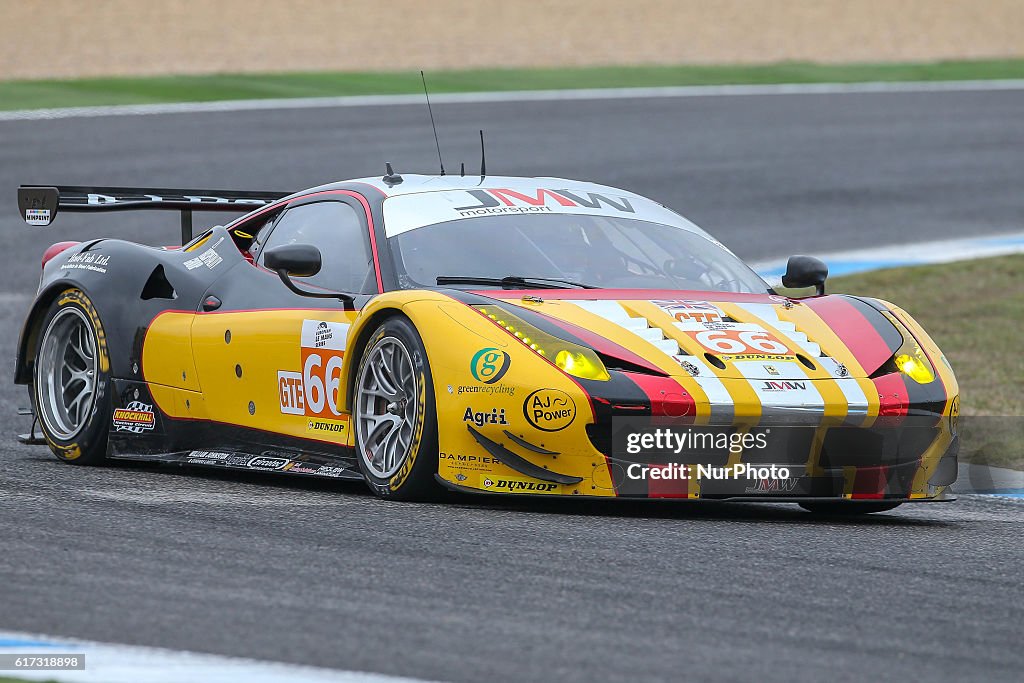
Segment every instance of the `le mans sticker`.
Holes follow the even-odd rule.
[[[300,340],[300,357],[302,372],[278,371],[278,383],[281,413],[307,417],[307,432],[325,436],[332,434],[345,434],[348,419],[338,410],[339,380],[350,324],[317,320],[303,320]]]

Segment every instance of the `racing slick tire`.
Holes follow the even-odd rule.
[[[441,497],[443,491],[434,478],[437,468],[437,421],[432,378],[424,344],[412,323],[404,317],[395,316],[387,319],[370,335],[358,367],[354,389],[354,416],[358,465],[372,491],[379,497],[396,500],[432,500]]]
[[[37,344],[32,378],[28,387],[34,411],[46,440],[54,454],[63,461],[81,465],[101,464],[106,458],[111,409],[110,365],[103,325],[94,304],[84,292],[78,289],[67,289],[57,296],[43,318]]]
[[[847,516],[883,512],[891,510],[903,504],[899,502],[835,502],[800,502],[799,506],[812,513],[824,515]]]

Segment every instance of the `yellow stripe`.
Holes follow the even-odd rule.
[[[822,476],[825,472],[820,466],[820,457],[824,441],[829,429],[829,426],[820,426],[816,428],[809,451],[808,458],[805,463],[806,473],[809,476]]]
[[[692,397],[695,403],[697,424],[705,423],[710,414],[710,401],[701,387],[671,358],[648,341],[617,324],[582,308],[565,302],[547,302],[541,308],[541,312],[591,331],[633,352],[647,360],[678,382]],[[636,302],[619,302],[629,311],[627,304]]]
[[[946,452],[952,439],[951,432],[947,429],[943,428],[929,447],[922,455],[921,464],[915,475],[911,490],[911,497],[927,497],[931,495],[928,490],[928,481],[932,476],[942,457]]]
[[[943,355],[939,347],[923,328],[904,310],[887,302],[882,302],[891,310],[893,314],[914,336],[932,363],[938,377],[943,383],[947,397],[942,413],[944,417],[939,424],[939,434],[922,456],[921,465],[915,476],[911,491],[911,498],[932,497],[941,493],[947,487],[939,487],[930,491],[928,482],[948,448],[952,440],[951,426],[949,418],[953,413],[955,402],[959,395],[959,386],[952,369],[942,360]]]
[[[212,233],[199,241],[183,250],[185,252],[189,252],[194,251],[200,248],[207,243],[212,236]]]
[[[946,390],[947,396],[951,399],[959,395],[958,383],[952,370],[942,359],[943,355],[940,349],[930,336],[906,311],[890,304],[890,309],[896,318],[906,326],[915,337],[931,361]],[[952,401],[948,399],[944,414],[948,415]]]
[[[832,375],[819,364],[815,364],[814,370],[802,366],[811,380],[820,380],[815,382],[814,387],[821,395],[824,402],[824,413],[823,422],[827,424],[840,424],[848,413],[848,402],[841,390],[836,384]],[[724,303],[718,305],[729,317],[741,322],[750,322],[760,325],[770,334],[789,345],[794,352],[801,352],[800,348],[783,333],[763,319],[756,316],[747,310],[735,304]]]
[[[844,484],[844,490],[843,494],[844,498],[852,498],[856,477],[857,468],[854,466],[845,466],[841,469],[843,470]]]
[[[839,362],[843,363],[854,376],[862,376],[867,374],[853,353],[845,344],[830,326],[809,307],[801,304],[796,304],[792,309],[781,307],[777,310],[780,319],[794,324],[796,328],[818,343],[825,354]]]
[[[695,339],[675,327],[673,318],[661,308],[649,301],[621,301],[621,305],[632,314],[646,318],[651,325],[660,329],[666,337],[677,342],[686,354],[703,358],[705,350]],[[736,418],[746,422],[748,418],[751,424],[755,424],[761,415],[761,405],[759,397],[747,381],[729,378],[725,371],[707,363],[714,375],[720,379],[734,404]]]
[[[866,376],[866,372],[852,352],[830,326],[808,306],[797,303],[792,309],[778,308],[779,319],[794,323],[797,329],[820,345],[823,353],[846,366],[859,385],[867,400],[867,416],[862,426],[870,426],[878,415],[879,405],[879,398],[876,385]]]

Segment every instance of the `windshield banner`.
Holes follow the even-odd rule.
[[[392,237],[427,225],[483,216],[529,214],[567,214],[609,216],[639,220],[675,226],[704,235],[701,230],[678,214],[653,201],[634,195],[622,195],[604,190],[592,191],[561,189],[555,183],[550,187],[539,187],[511,189],[506,187],[481,188],[419,193],[391,197],[384,201],[384,222],[387,236]]]

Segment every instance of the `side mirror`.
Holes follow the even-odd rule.
[[[309,277],[320,272],[322,265],[321,253],[317,247],[307,244],[289,244],[267,249],[263,254],[263,264],[269,269],[274,270],[287,288],[298,295],[313,298],[324,298],[337,299],[347,302],[352,302],[355,298],[347,293],[323,291],[319,292],[301,289],[291,280],[291,276],[298,277]]]
[[[264,254],[264,263],[267,268],[279,272],[283,270],[289,275],[297,277],[306,277],[314,275],[320,271],[322,264],[322,258],[319,249],[314,246],[306,244],[289,244],[268,249]]]
[[[814,257],[803,255],[794,255],[789,258],[786,272],[782,278],[783,286],[789,288],[802,288],[815,286],[817,295],[823,295],[825,291],[825,283],[828,273],[828,266],[822,261]]]

